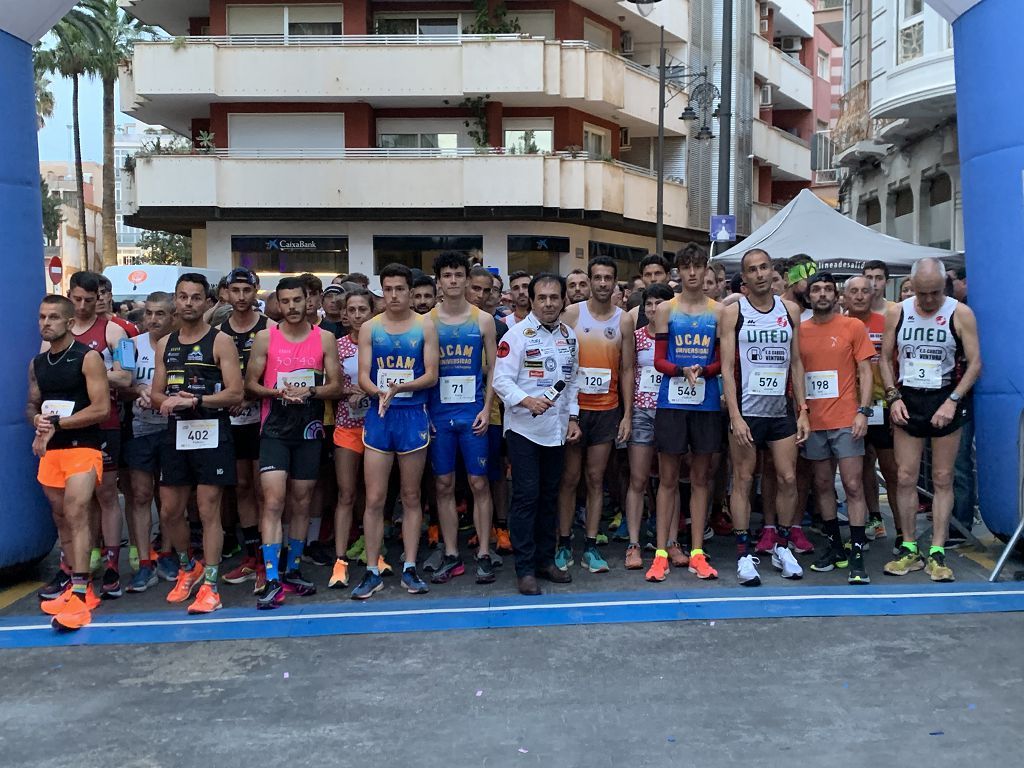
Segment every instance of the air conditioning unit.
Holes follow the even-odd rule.
[[[626,150],[631,148],[631,142],[630,129],[626,127],[620,127],[619,130],[620,146],[620,150]]]
[[[772,87],[769,83],[760,87],[760,107],[771,107],[773,104],[773,98]]]
[[[632,34],[624,30],[621,34],[620,50],[621,54],[626,55],[633,54],[634,48]]]
[[[769,30],[769,23],[768,19],[761,19],[759,26],[760,33],[767,34]]]
[[[788,53],[801,51],[803,47],[803,40],[798,36],[782,36],[780,46],[781,50]]]

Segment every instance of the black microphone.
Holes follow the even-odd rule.
[[[563,380],[559,380],[554,385],[550,387],[542,393],[541,397],[545,398],[554,403],[559,397],[561,393],[565,388],[566,384]],[[537,414],[532,414],[533,419],[537,417]]]

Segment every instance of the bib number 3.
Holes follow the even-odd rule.
[[[911,387],[925,389],[939,389],[942,385],[942,375],[940,371],[940,365],[938,361],[913,358],[908,361],[908,371],[903,383]]]

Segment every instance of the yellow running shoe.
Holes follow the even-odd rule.
[[[951,568],[946,563],[944,553],[936,552],[928,557],[925,569],[932,581],[937,582],[951,582],[955,581],[955,577]]]
[[[912,552],[905,547],[901,546],[897,558],[885,564],[884,571],[887,575],[904,576],[911,572],[920,570],[925,568],[925,563],[919,552]]]

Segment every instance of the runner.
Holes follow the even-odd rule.
[[[856,319],[835,313],[839,290],[831,273],[819,271],[807,280],[807,295],[813,311],[812,318],[801,323],[799,349],[805,373],[805,386],[811,431],[802,449],[803,456],[811,462],[814,488],[823,530],[830,543],[828,550],[811,567],[813,571],[826,572],[849,566],[848,583],[853,584],[870,584],[863,562],[866,513],[862,479],[863,471],[864,439],[873,410],[870,406],[872,382],[870,361],[875,353],[864,325]],[[837,465],[845,493],[850,527],[851,551],[848,557],[843,543],[837,515],[834,461]]]
[[[133,543],[140,553],[140,565],[127,590],[138,594],[157,584],[159,573],[166,581],[176,581],[178,571],[177,562],[169,551],[161,559],[159,571],[151,556],[152,508],[157,479],[160,475],[160,457],[161,447],[167,428],[167,418],[153,407],[151,392],[157,357],[156,349],[159,342],[171,332],[173,326],[174,296],[165,292],[154,292],[148,296],[145,306],[144,327],[146,332],[135,338],[136,354],[132,394],[135,398],[132,405],[131,438],[124,444],[123,453],[129,471],[131,494],[127,502],[132,523],[130,530],[133,536]]]
[[[437,301],[437,289],[434,280],[429,276],[425,274],[421,274],[414,278],[412,296],[412,307],[414,312],[421,315],[425,315],[433,309]]]
[[[101,355],[75,340],[70,330],[76,314],[76,306],[65,297],[48,295],[41,302],[38,319],[40,334],[48,349],[30,362],[27,415],[36,431],[31,450],[40,459],[37,477],[49,502],[62,547],[61,567],[52,583],[53,596],[41,604],[43,612],[53,616],[52,625],[57,630],[75,630],[91,623],[91,611],[100,603],[89,584],[90,508],[97,484],[102,476],[102,458],[99,448],[102,438],[98,425],[107,418],[111,405],[107,372]]]
[[[237,483],[235,489],[239,524],[242,532],[243,558],[236,567],[221,577],[228,584],[240,584],[252,580],[256,582],[256,590],[262,588],[265,577],[261,555],[259,499],[261,495],[256,480],[259,468],[260,416],[259,402],[246,397],[239,405],[229,409],[231,434],[235,450]],[[274,323],[257,311],[255,305],[258,282],[256,275],[247,268],[238,267],[227,276],[227,291],[233,312],[219,328],[233,340],[237,352],[241,374],[244,379],[252,348],[257,335]]]
[[[473,497],[474,524],[477,534],[476,583],[493,583],[495,576],[489,546],[493,510],[488,478],[488,429],[494,396],[491,366],[496,354],[494,320],[466,301],[467,276],[470,270],[469,259],[461,252],[447,251],[434,258],[434,272],[444,300],[429,313],[436,328],[440,348],[438,385],[430,391],[429,414],[434,431],[429,451],[436,489],[438,515],[444,547],[444,560],[431,578],[432,583],[445,583],[465,570],[458,548],[458,519],[455,496],[456,456],[460,453]]]
[[[953,502],[953,469],[960,442],[961,424],[971,417],[970,393],[982,369],[975,315],[968,306],[945,294],[946,273],[940,260],[925,257],[914,264],[910,275],[915,295],[887,311],[880,366],[893,425],[898,477],[899,508],[902,519],[903,542],[895,559],[884,566],[885,573],[899,576],[925,568],[932,581],[954,581],[953,570],[945,563],[945,544]],[[931,439],[931,472],[934,496],[932,504],[933,532],[926,565],[916,543],[917,486],[924,440]],[[899,372],[892,369],[895,355]]]
[[[180,566],[176,584],[166,598],[171,603],[187,602],[198,585],[198,596],[188,608],[188,613],[209,613],[221,607],[217,584],[223,541],[221,502],[223,488],[236,483],[236,466],[228,410],[242,402],[242,380],[236,350],[229,336],[210,326],[202,318],[209,288],[206,278],[198,273],[183,273],[175,283],[175,309],[179,329],[156,343],[157,362],[151,389],[151,404],[169,419],[160,457],[160,516],[161,536],[176,549]],[[190,551],[186,507],[194,488],[203,531],[203,561],[195,560]]]
[[[664,582],[671,566],[686,567],[701,579],[716,579],[718,573],[708,562],[702,547],[711,488],[713,455],[721,451],[722,441],[721,395],[718,376],[720,369],[716,339],[723,307],[703,294],[703,281],[709,259],[703,248],[691,245],[679,251],[676,262],[683,288],[682,292],[658,308],[653,322],[656,342],[654,364],[661,375],[654,424],[654,434],[659,460],[659,485],[657,497],[657,536],[655,557],[646,575],[647,581]],[[684,454],[689,454],[690,496],[689,504],[691,551],[688,558],[675,540],[678,528],[680,465]]]
[[[383,540],[383,516],[391,469],[397,455],[403,508],[402,532],[404,548],[402,584],[411,594],[424,594],[430,590],[417,574],[416,559],[421,531],[422,513],[420,489],[429,441],[429,423],[426,408],[429,390],[437,384],[439,349],[436,329],[428,318],[414,314],[410,306],[413,280],[411,270],[401,264],[389,264],[380,271],[380,278],[386,310],[362,326],[359,337],[359,386],[371,399],[364,426],[363,441],[367,449],[364,458],[364,477],[366,493],[364,532],[366,538],[367,572],[352,593],[353,599],[367,599],[383,587],[378,561]]]
[[[603,506],[603,485],[605,472],[615,443],[626,443],[631,433],[633,401],[635,342],[633,320],[620,308],[612,306],[611,299],[617,276],[616,263],[608,256],[598,256],[590,260],[588,268],[592,296],[589,300],[566,307],[561,322],[573,330],[578,340],[579,388],[578,400],[580,440],[567,446],[564,455],[564,469],[559,494],[559,540],[555,560],[556,567],[565,572],[574,562],[571,536],[578,486],[582,473],[586,486],[585,543],[580,565],[593,573],[608,572],[609,566],[596,547]],[[557,361],[555,357],[537,358],[522,363],[537,380],[557,380]],[[625,407],[620,411],[620,395]]]
[[[808,254],[796,254],[785,263],[785,291],[782,295],[784,299],[798,305],[801,310],[801,322],[810,319],[813,314],[807,294],[808,278],[817,272],[817,265]]]
[[[256,608],[271,609],[283,605],[286,590],[303,597],[316,593],[316,586],[302,576],[300,565],[309,524],[313,492],[319,476],[324,427],[324,402],[341,396],[340,371],[335,337],[308,321],[308,285],[300,278],[282,278],[274,291],[284,317],[279,325],[260,331],[255,338],[246,372],[246,392],[261,405],[259,464],[263,504],[261,517],[262,551],[266,582],[257,594]],[[290,515],[286,568],[281,569],[283,534],[282,522],[287,498]]]
[[[783,578],[797,579],[802,577],[802,569],[788,548],[790,527],[797,518],[796,499],[796,465],[798,446],[806,440],[809,428],[804,392],[804,372],[799,356],[799,306],[772,294],[771,283],[773,270],[770,257],[764,250],[752,249],[741,258],[741,271],[748,294],[724,310],[721,316],[719,333],[724,394],[730,417],[730,454],[733,464],[733,481],[730,505],[738,556],[737,579],[742,586],[758,586],[761,582],[756,566],[760,562],[750,554],[749,524],[750,510],[749,494],[757,457],[756,449],[767,447],[773,457],[777,482],[777,507],[780,541],[773,546],[772,565],[782,571]],[[788,395],[787,381],[791,387],[798,415],[794,417],[793,404]]]
[[[510,274],[508,282],[513,312],[504,318],[506,325],[510,328],[527,317],[531,310],[528,289],[531,282],[531,277],[526,271],[515,271]]]
[[[888,266],[885,262],[878,260],[871,260],[864,263],[862,270],[862,275],[868,282],[872,292],[872,298],[871,311],[885,315],[888,309],[895,306],[895,302],[888,301],[884,293],[890,276]]]
[[[645,287],[657,284],[669,285],[669,264],[663,256],[656,254],[649,254],[640,261],[641,277]],[[629,312],[635,327],[645,327],[651,320],[644,315],[644,307],[642,303]]]
[[[586,270],[579,268],[571,270],[567,278],[567,296],[569,304],[576,304],[585,301],[590,298],[590,285]]]

